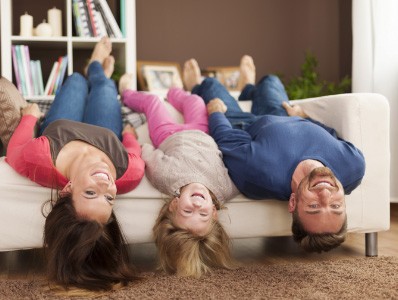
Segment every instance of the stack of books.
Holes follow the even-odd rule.
[[[57,61],[54,64],[45,88],[44,89],[41,62],[38,60],[31,60],[30,57],[29,47],[26,45],[12,45],[12,56],[15,78],[17,87],[21,94],[26,97],[49,95],[55,95],[61,86],[66,73],[67,61],[68,61],[67,56],[59,57]]]
[[[73,17],[77,35],[81,37],[99,37],[108,36],[112,38],[123,38],[123,34],[106,0],[73,0]]]
[[[64,79],[66,72],[67,67],[68,59],[67,55],[63,56],[60,56],[57,61],[54,62],[53,66],[48,79],[46,86],[44,90],[44,95],[55,95],[59,90],[60,89]]]
[[[38,96],[43,94],[43,82],[41,64],[39,60],[31,60],[30,58],[29,47],[25,45],[12,45],[12,56],[14,72],[17,87],[20,93],[24,96]]]

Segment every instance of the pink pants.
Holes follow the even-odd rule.
[[[167,101],[177,110],[183,115],[184,121],[183,125],[172,118],[164,104],[158,96],[146,93],[129,90],[123,92],[122,97],[124,104],[137,112],[144,113],[147,118],[149,134],[153,144],[156,148],[168,137],[174,133],[186,130],[200,130],[208,134],[208,119],[206,106],[202,98],[197,95],[193,95],[178,88],[171,88],[167,95]]]

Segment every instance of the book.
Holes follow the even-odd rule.
[[[94,30],[91,24],[89,11],[86,0],[80,0],[81,6],[82,8],[83,6],[85,17],[85,22],[87,22],[83,24],[88,26],[87,27],[90,33],[89,37],[95,37],[94,32]]]
[[[62,57],[62,60],[61,65],[59,69],[59,72],[56,84],[54,90],[54,94],[58,94],[57,93],[60,89],[62,85],[63,81],[66,72],[67,62],[68,64],[68,59],[67,55],[66,55]]]
[[[14,73],[17,87],[20,93],[23,94],[22,86],[21,84],[21,80],[20,76],[18,63],[17,58],[16,50],[15,47],[17,46],[13,45],[12,48],[12,58]]]
[[[33,82],[32,91],[34,96],[40,95],[39,94],[38,82],[37,77],[35,61],[31,60],[30,59],[30,63],[31,77]]]
[[[86,1],[84,0],[76,0],[77,6],[78,11],[80,19],[80,27],[81,37],[92,37],[92,32],[91,25],[89,19],[88,13],[86,9]]]
[[[36,60],[36,67],[39,86],[39,95],[43,95],[44,93],[43,80],[41,64],[40,60]]]
[[[54,95],[55,93],[56,86],[59,75],[60,69],[62,62],[62,56],[60,56],[57,61],[58,62],[56,71],[54,75],[54,77],[51,83],[49,91],[49,95]]]
[[[20,77],[22,93],[23,96],[27,95],[27,91],[25,81],[25,76],[23,67],[22,62],[20,45],[16,45],[15,47],[17,63]]]
[[[34,95],[35,93],[34,87],[34,83],[32,73],[30,61],[31,61],[30,58],[29,46],[25,45],[22,45],[25,56],[25,62],[27,73],[26,79],[28,83],[29,92],[29,96]]]
[[[120,0],[120,28],[124,38],[125,36],[126,38],[126,25],[125,4],[125,0]]]
[[[94,37],[101,37],[106,35],[106,32],[103,20],[101,14],[99,14],[96,6],[93,0],[86,0],[88,10],[90,18],[91,24],[92,29],[93,27],[93,31]]]
[[[87,11],[88,17],[89,23],[90,21],[90,26],[92,30],[92,37],[96,37],[99,36],[99,32],[97,30],[96,22],[94,18],[94,14],[92,5],[91,0],[85,0],[85,4]]]
[[[21,82],[23,93],[24,96],[28,96],[29,94],[28,84],[26,79],[27,77],[27,73],[24,62],[24,52],[23,45],[16,45],[16,53],[18,64]]]
[[[112,30],[113,34],[115,38],[123,38],[123,35],[117,22],[106,0],[95,0],[96,5],[99,9],[101,13],[105,23],[108,22]]]
[[[107,36],[107,30],[103,19],[95,4],[94,0],[86,0],[88,5],[89,9],[91,9],[92,22],[92,26],[95,27],[96,31],[96,36],[99,37]]]
[[[54,63],[52,68],[48,79],[46,85],[44,92],[44,95],[51,95],[50,90],[52,83],[53,82],[56,75],[56,74],[58,67],[58,61],[54,62]]]
[[[107,36],[108,36],[108,34],[105,23],[100,13],[96,8],[94,12],[94,13],[96,21],[100,30],[100,37]]]
[[[104,24],[107,35],[107,36],[111,37],[115,37],[115,34],[114,34],[109,22],[107,21],[107,17],[104,11],[101,7],[99,2],[97,1],[99,0],[94,0],[95,6],[98,13],[101,17],[103,24]]]
[[[79,9],[78,0],[73,0],[72,9],[73,18],[76,32],[76,35],[81,37],[85,36],[83,34],[81,22],[81,18]]]

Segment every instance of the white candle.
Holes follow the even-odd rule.
[[[26,12],[25,13],[25,14],[20,17],[20,35],[23,36],[32,36],[33,30],[33,17]]]
[[[48,18],[48,22],[50,25],[52,29],[52,36],[62,36],[62,17],[61,10],[60,10],[55,7],[53,8],[48,10],[47,14]]]

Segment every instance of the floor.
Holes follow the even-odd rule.
[[[269,264],[280,264],[286,262],[294,262],[319,261],[361,257],[365,256],[365,239],[364,234],[356,234],[352,233],[348,234],[346,242],[341,246],[329,252],[320,254],[314,253],[305,253],[293,242],[291,237],[254,238],[233,240],[233,255],[240,261],[244,263],[252,263],[259,262]],[[0,278],[31,278],[37,276],[42,276],[44,271],[43,254],[41,249],[34,249],[32,250],[17,251],[6,253],[0,253]],[[378,256],[398,256],[398,202],[391,204],[391,225],[390,230],[378,233]],[[131,246],[131,251],[133,262],[141,271],[153,271],[156,267],[156,249],[153,243],[135,245]]]

